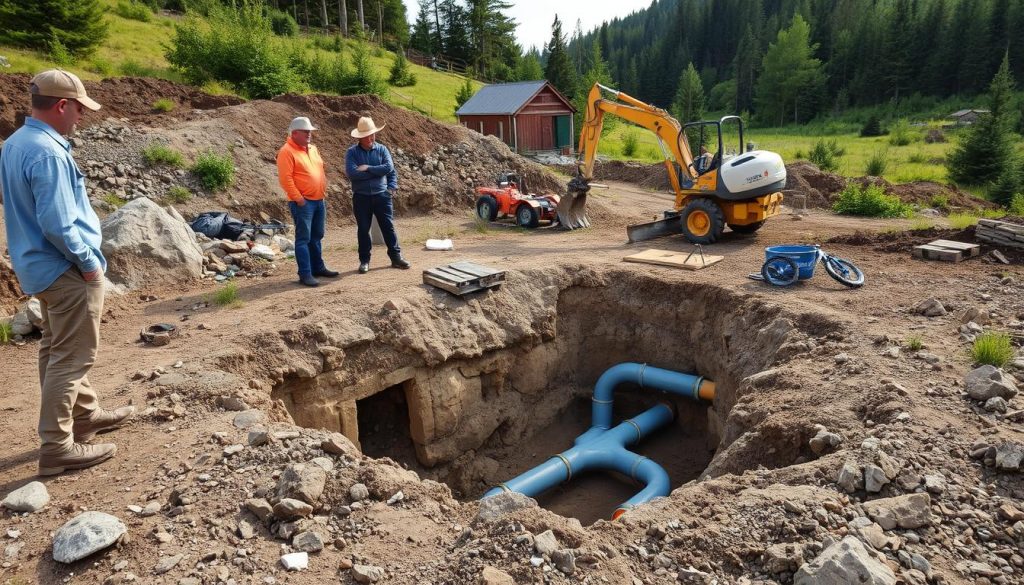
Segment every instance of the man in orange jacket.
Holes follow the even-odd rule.
[[[295,257],[298,267],[299,280],[304,285],[314,287],[319,285],[318,277],[337,277],[339,273],[326,267],[323,259],[321,242],[325,232],[326,207],[324,200],[326,192],[326,180],[323,162],[316,147],[311,144],[312,132],[317,129],[307,117],[295,117],[289,127],[290,136],[279,151],[277,159],[279,181],[289,201],[289,206],[295,225]]]

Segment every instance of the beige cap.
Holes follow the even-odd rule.
[[[74,99],[90,110],[99,110],[102,106],[87,96],[86,90],[82,82],[75,74],[59,69],[51,69],[38,74],[32,78],[31,83],[34,87],[32,93],[44,96]]]
[[[291,122],[289,126],[289,132],[297,130],[302,130],[309,131],[318,130],[318,128],[313,125],[308,117],[296,117]]]
[[[356,138],[362,138],[377,133],[385,127],[385,124],[381,124],[378,128],[370,117],[360,117],[357,123],[357,128],[351,131],[351,135]]]

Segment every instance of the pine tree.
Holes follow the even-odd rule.
[[[679,78],[678,89],[672,104],[672,112],[680,122],[684,124],[702,119],[705,109],[705,96],[701,79],[692,62],[690,62]]]
[[[415,50],[431,55],[435,54],[435,38],[432,33],[432,24],[429,11],[429,0],[420,0],[419,9],[410,40],[410,47]]]
[[[591,63],[590,69],[582,76],[576,95],[572,101],[576,110],[574,124],[574,128],[582,128],[589,93],[594,84],[598,83],[607,86],[612,85],[612,80],[608,66],[602,55],[599,42],[596,38],[592,40],[587,62]],[[602,129],[602,136],[617,126],[620,121],[617,117],[608,116],[604,118]]]
[[[466,78],[463,85],[460,87],[455,96],[455,106],[454,111],[457,111],[476,93],[470,78]]]
[[[959,183],[981,185],[997,181],[1013,167],[1014,142],[1009,128],[1010,104],[1014,82],[1010,76],[1008,54],[1004,53],[1004,59],[990,85],[989,96],[990,113],[981,117],[977,122],[963,133],[959,142],[947,158],[947,168],[950,179]]]
[[[43,50],[47,50],[54,39],[77,56],[86,56],[95,50],[107,37],[107,25],[103,18],[104,6],[97,0],[36,0],[29,2],[21,0],[0,0],[0,40],[0,44],[9,44]]]
[[[505,77],[505,70],[511,77],[511,68],[515,63],[520,50],[515,43],[515,21],[503,13],[513,6],[503,0],[467,0],[469,20],[469,37],[472,50],[471,66],[480,74],[488,78],[498,78]]]
[[[893,94],[894,101],[898,102],[905,90],[909,88],[915,67],[911,62],[914,38],[911,27],[911,9],[909,0],[897,0],[890,20],[885,47],[886,61],[885,70],[887,83]]]
[[[515,70],[515,80],[520,81],[532,81],[544,79],[544,71],[540,64],[539,58],[535,50],[527,53],[517,62]]]
[[[388,82],[392,85],[398,87],[406,87],[416,85],[416,76],[410,71],[408,63],[403,50],[399,47],[395,54],[394,60],[391,68]]]
[[[788,120],[798,123],[810,119],[813,114],[813,100],[818,94],[823,82],[820,61],[812,56],[818,46],[810,44],[810,27],[799,14],[794,17],[790,27],[779,31],[776,42],[770,45],[762,60],[762,72],[758,82],[756,99],[759,117],[771,123],[782,124]]]
[[[762,58],[751,25],[747,24],[746,30],[737,47],[734,63],[736,82],[735,112],[749,111],[753,108],[755,87],[759,63]]]
[[[570,99],[575,95],[577,82],[575,72],[567,50],[565,38],[562,32],[561,22],[556,14],[552,27],[552,36],[547,47],[548,57],[544,77],[564,95]]]
[[[451,58],[469,62],[471,55],[469,33],[467,21],[468,17],[466,9],[455,0],[443,0],[440,5],[444,43],[442,49],[443,53]]]

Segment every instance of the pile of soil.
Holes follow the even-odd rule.
[[[898,253],[909,252],[916,246],[940,239],[969,243],[975,243],[975,226],[970,226],[964,229],[928,228],[929,229],[885,232],[873,232],[858,230],[851,234],[840,235],[829,239],[825,243],[857,246],[868,246],[877,251]]]
[[[0,315],[9,315],[14,313],[17,308],[17,301],[21,296],[20,287],[10,262],[6,257],[0,256]]]
[[[831,208],[831,202],[846,188],[847,180],[842,176],[822,171],[815,165],[808,162],[800,161],[786,166],[787,178],[784,194],[791,197],[790,202],[794,201],[791,196],[798,196],[797,204],[801,205],[799,199],[803,199],[803,206],[818,208]]]
[[[132,119],[144,116],[151,118],[162,115],[153,109],[153,103],[161,99],[169,99],[176,104],[176,109],[210,109],[242,103],[243,99],[233,96],[216,96],[205,93],[195,87],[152,78],[123,77],[105,79],[99,82],[85,81],[87,93],[104,107],[99,112],[86,112],[81,125],[87,126],[109,117],[127,118]],[[32,76],[27,74],[2,74],[0,78],[0,139],[4,139],[16,130],[24,116],[29,113],[28,90]]]

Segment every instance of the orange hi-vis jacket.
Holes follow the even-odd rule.
[[[277,162],[279,182],[290,201],[297,201],[301,198],[312,200],[320,200],[324,198],[327,185],[323,162],[316,147],[310,143],[308,150],[299,146],[289,137],[278,153]]]

